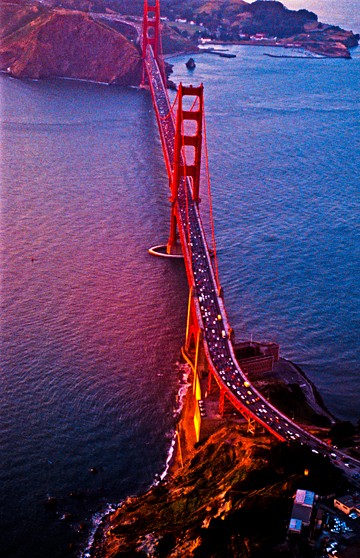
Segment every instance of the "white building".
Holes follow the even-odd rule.
[[[309,526],[311,519],[315,497],[315,493],[305,490],[297,489],[292,510],[288,531],[292,533],[300,533],[303,527]]]

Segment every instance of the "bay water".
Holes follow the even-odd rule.
[[[1,270],[0,525],[0,554],[7,558],[75,557],[83,549],[96,513],[128,496],[146,489],[164,469],[174,425],[173,412],[182,371],[178,356],[184,339],[188,288],[182,263],[151,258],[147,248],[167,240],[169,220],[168,184],[150,96],[147,91],[62,80],[40,82],[20,81],[1,76]],[[299,364],[319,388],[329,410],[340,418],[357,421],[360,415],[359,288],[359,97],[360,51],[355,49],[351,60],[269,58],[269,48],[230,46],[237,58],[223,59],[206,54],[196,55],[196,69],[191,75],[185,67],[187,57],[174,57],[174,82],[204,83],[208,146],[220,279],[224,288],[226,308],[237,339],[273,340],[280,344],[281,354]],[[56,508],[46,509],[47,496],[56,497]],[[346,19],[349,4],[337,2],[338,8]]]

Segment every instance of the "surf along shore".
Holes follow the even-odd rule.
[[[197,443],[194,424],[194,397],[189,383],[183,406],[175,428],[175,448],[167,474],[162,480],[159,476],[145,494],[128,498],[118,507],[103,517],[95,532],[84,558],[107,558],[118,556],[192,556],[196,548],[202,548],[211,532],[210,526],[220,518],[227,521],[245,505],[251,516],[254,496],[267,508],[280,506],[279,517],[286,516],[289,502],[298,483],[303,481],[304,462],[302,456],[288,456],[286,468],[277,463],[280,454],[295,451],[278,442],[264,430],[249,431],[247,422],[234,409],[228,408],[222,418],[216,406],[207,406],[210,424],[208,434],[202,441]],[[325,407],[315,386],[298,366],[281,357],[270,372],[263,374],[252,374],[251,380],[253,385],[290,417],[307,426],[316,435],[325,437],[335,419]],[[274,545],[274,538],[279,542],[283,534],[281,521],[274,526],[273,535],[267,532],[262,545]],[[271,475],[269,469],[276,472],[275,478],[269,478],[267,484],[261,481],[259,487],[248,479]],[[257,537],[253,535],[246,544],[251,546],[258,544]],[[334,472],[326,472],[327,478],[333,480]],[[342,481],[337,477],[335,482],[340,485]],[[318,463],[316,468],[319,473],[321,467]],[[318,457],[313,455],[308,460]]]

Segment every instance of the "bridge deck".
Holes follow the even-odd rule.
[[[233,405],[247,416],[253,418],[281,440],[296,441],[307,444],[315,451],[327,456],[332,455],[331,459],[340,462],[344,457],[343,453],[326,444],[306,431],[270,404],[254,387],[250,385],[246,376],[242,371],[235,357],[233,346],[229,336],[230,329],[223,301],[217,290],[214,272],[197,204],[192,200],[189,181],[181,178],[176,205],[178,228],[185,262],[189,285],[193,289],[197,307],[199,326],[203,332],[203,340],[208,362],[219,384]],[[145,60],[145,64],[162,142],[166,166],[170,180],[173,165],[175,133],[175,124],[169,101],[158,64],[153,55],[152,48],[148,45]],[[358,462],[351,458],[347,458],[357,466]]]

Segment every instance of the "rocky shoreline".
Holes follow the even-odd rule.
[[[303,40],[303,41],[284,40],[280,41],[264,40],[261,41],[248,39],[229,43],[213,41],[209,45],[238,45],[256,47],[283,48],[299,51],[313,55],[313,58],[328,58],[351,59],[351,53],[348,47],[347,47],[341,42],[336,43],[331,41],[319,41],[319,42]],[[295,57],[290,55],[275,55],[273,56],[290,57]]]
[[[275,447],[287,445],[278,442],[268,434],[260,432],[254,437],[247,432],[244,420],[231,414],[223,418],[219,416],[213,432],[208,439],[197,445],[193,423],[192,394],[190,389],[186,395],[183,408],[176,429],[178,443],[166,478],[161,482],[157,481],[145,494],[135,497],[129,497],[115,510],[105,515],[98,526],[91,543],[91,548],[84,554],[84,558],[109,558],[113,556],[193,556],[192,552],[197,546],[196,537],[191,536],[178,539],[168,525],[162,525],[166,520],[157,516],[157,509],[160,497],[163,507],[176,507],[176,502],[179,497],[191,500],[190,492],[201,492],[204,499],[200,499],[198,512],[207,526],[223,513],[223,520],[231,510],[223,493],[234,489],[230,481],[221,483],[222,495],[219,502],[219,494],[213,499],[210,486],[204,486],[201,474],[195,473],[194,466],[204,458],[208,458],[208,453],[205,448],[212,447],[211,451],[222,455],[221,461],[226,460],[222,454],[229,451],[228,444],[231,438],[231,463],[225,464],[227,473],[230,477],[236,476],[240,461],[249,470],[249,474],[254,474],[254,468],[264,466],[264,460],[259,464],[256,456],[259,451],[272,452]],[[273,372],[265,377],[254,381],[264,393],[271,385],[296,385],[301,389],[309,409],[317,416],[321,415],[331,423],[335,422],[333,415],[325,408],[319,392],[299,366],[285,359],[281,359]],[[174,547],[168,555],[155,552],[159,544],[164,540]],[[288,490],[295,478],[284,476],[281,481],[283,489],[289,498]],[[271,498],[277,499],[282,498],[276,489]],[[214,474],[210,465],[211,473],[208,479],[211,485]],[[188,481],[189,474],[192,478],[190,491]],[[155,534],[154,527],[158,520],[159,524]],[[182,530],[186,527],[178,525],[178,529]],[[265,459],[267,465],[271,459]],[[235,460],[233,453],[238,454]],[[204,469],[202,474],[208,475]],[[268,490],[272,493],[273,487]]]
[[[248,46],[295,49],[310,53],[317,57],[326,58],[336,58],[351,59],[351,53],[349,49],[354,48],[358,46],[358,35],[342,30],[335,28],[331,28],[333,32],[324,33],[317,35],[303,34],[293,37],[273,40],[265,38],[257,39],[246,39],[228,42],[222,41],[212,41],[208,44],[212,45],[221,44],[221,45],[228,44],[229,45],[234,44]]]

